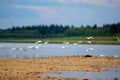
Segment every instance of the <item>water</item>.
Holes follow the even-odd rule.
[[[106,68],[107,70],[103,72],[82,72],[78,71],[80,72],[74,71],[64,71],[60,73],[62,74],[52,73],[47,73],[39,74],[45,76],[58,77],[71,78],[87,78],[91,80],[116,80],[120,79],[120,68]]]
[[[36,57],[51,56],[66,56],[81,55],[91,54],[92,55],[100,55],[113,56],[115,55],[120,56],[120,45],[109,45],[93,44],[79,44],[75,45],[71,44],[66,45],[60,44],[42,44],[44,43],[39,44],[39,48],[35,50],[33,49],[28,48],[28,46],[35,44],[33,43],[0,43],[0,58],[7,58],[22,57]],[[11,51],[12,48],[21,48],[25,49],[25,51],[13,50]],[[85,51],[90,48],[93,48],[93,50],[91,50]],[[62,47],[63,46],[65,47]]]

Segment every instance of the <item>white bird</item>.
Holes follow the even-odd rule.
[[[62,46],[62,48],[65,48],[65,46]]]
[[[91,44],[92,42],[91,41],[87,41],[87,43]]]
[[[105,55],[98,55],[101,57],[105,57]]]
[[[43,42],[41,40],[36,42],[35,41],[34,45],[38,45],[36,44]]]
[[[36,42],[32,45],[28,46],[28,48],[34,49],[38,49],[40,47],[36,44],[43,42],[42,41],[38,41]]]
[[[68,42],[63,42],[63,44],[68,45],[70,43]]]
[[[69,44],[69,42],[63,42],[63,46],[60,48],[65,48],[65,46]]]
[[[116,37],[118,42],[120,41],[119,37]]]
[[[73,43],[73,45],[77,45],[79,43]]]
[[[4,45],[0,44],[0,48],[4,47],[2,46]]]
[[[10,52],[15,50],[18,51],[28,51],[26,49],[20,48],[13,48],[8,51]],[[13,54],[13,57],[16,58],[16,54]]]
[[[44,44],[48,44],[48,40],[47,42],[44,42]]]
[[[94,50],[94,48],[89,48],[85,50],[87,51],[86,52]]]
[[[12,50],[11,48],[9,52],[16,50],[21,51],[28,51],[26,49],[20,48],[12,48]]]
[[[36,46],[31,45],[27,47],[30,47],[28,48],[34,49],[38,49],[40,47],[36,45]]]
[[[95,38],[91,36],[92,37],[86,37],[86,39],[95,39]]]

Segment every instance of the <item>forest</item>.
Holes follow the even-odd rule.
[[[43,25],[45,24],[39,25],[23,26],[14,26],[11,28],[4,29],[0,29],[0,36],[1,40],[3,38],[54,38],[69,37],[78,37],[93,36],[120,36],[120,23],[115,23],[111,24],[103,24],[103,26],[97,26],[97,24],[95,24],[92,26],[88,25],[86,26],[80,25],[82,26],[77,27],[73,25],[72,26],[66,25],[65,26],[61,25],[54,24],[48,25]]]

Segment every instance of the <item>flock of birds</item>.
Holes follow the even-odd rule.
[[[35,50],[39,48],[39,45],[37,45],[43,41],[38,41],[36,42],[32,45],[28,46],[28,48],[33,49]],[[22,48],[13,48],[8,51],[10,52],[15,50],[24,51],[28,51],[26,49]],[[45,44],[47,43],[46,41]]]
[[[28,46],[28,48],[36,50],[37,49],[42,46],[37,44],[42,43],[42,41],[40,40],[36,42],[32,45]],[[17,47],[13,47],[15,48],[12,48],[8,51],[10,52],[15,50],[22,51],[28,51],[26,49],[22,48],[18,47],[20,48]],[[63,42],[63,46],[62,44],[61,48],[66,48],[66,45],[71,44],[68,42]],[[79,43],[83,43],[83,41],[78,41],[77,43],[73,43],[73,45],[78,45]],[[44,42],[44,44],[48,44],[50,42],[48,41],[46,42]],[[92,49],[87,49],[86,52],[87,52]],[[1,44],[0,47],[1,48],[4,46]],[[89,43],[93,43],[90,41],[86,42]]]
[[[29,45],[28,48],[35,50],[39,48],[40,47],[42,46],[37,44],[42,43],[42,41],[40,40],[36,42],[32,45]],[[19,47],[15,47],[13,48],[12,48],[8,51],[11,52],[16,50],[19,51],[28,51],[26,49]],[[66,48],[66,44],[67,45],[72,43],[67,42],[63,42],[63,46],[62,44],[61,48]],[[87,48],[85,52],[93,51],[95,49],[91,47],[89,48]],[[73,45],[77,45],[81,43],[83,43],[83,41],[78,41],[77,43],[73,43]],[[92,37],[87,37],[87,39],[95,39]],[[46,42],[44,42],[44,44],[48,44],[50,42],[48,41]],[[87,41],[87,43],[91,44],[92,42],[91,41]],[[105,57],[105,55],[98,55],[101,57]],[[117,41],[120,41],[120,40],[117,36]],[[1,44],[0,47],[1,48],[4,46]],[[119,57],[116,55],[114,55],[114,57]]]

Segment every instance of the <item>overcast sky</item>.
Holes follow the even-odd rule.
[[[109,23],[115,23],[120,22],[120,0],[0,0],[0,28],[6,28],[14,26],[30,25],[51,24],[55,24],[70,25],[81,26],[82,24],[85,25],[95,25],[93,24],[101,25]]]

